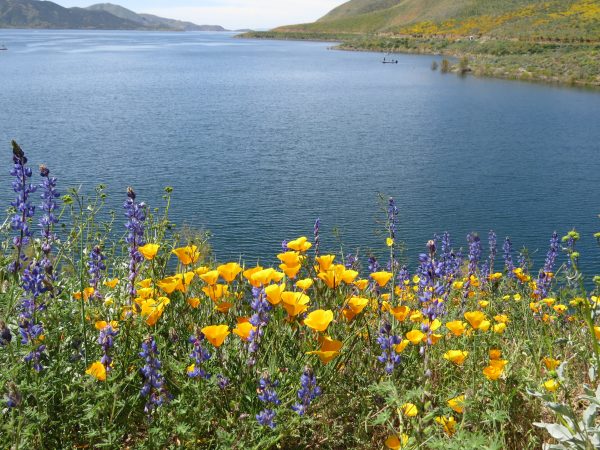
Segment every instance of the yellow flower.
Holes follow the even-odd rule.
[[[481,308],[485,308],[489,305],[489,301],[485,300],[480,300],[478,303]]]
[[[230,334],[228,325],[210,325],[212,326],[207,326],[201,329],[201,331],[208,341],[215,347],[220,347],[223,343],[226,337]]]
[[[391,272],[379,271],[381,272],[375,272],[370,275],[371,278],[376,281],[380,288],[386,285],[389,281],[393,275]]]
[[[408,344],[410,342],[406,339],[403,339],[400,343],[395,346],[395,349],[396,353],[402,353]]]
[[[242,270],[239,264],[235,262],[231,262],[226,264],[218,266],[217,270],[219,274],[227,283],[231,283],[237,276]]]
[[[345,316],[348,320],[352,320],[356,315],[360,314],[369,302],[369,299],[360,297],[351,297],[347,303],[347,308],[344,309],[343,312]]]
[[[191,245],[192,246],[181,247],[173,250],[172,253],[176,255],[181,263],[181,264],[186,265],[196,263],[200,255],[197,246]]]
[[[275,284],[271,284],[264,289],[268,300],[272,305],[278,305],[281,301],[281,295],[285,290],[286,285],[284,283],[280,285]]]
[[[262,266],[257,266],[244,270],[242,273],[244,277],[245,278],[249,281],[252,286],[256,287],[260,287],[260,283],[257,282],[252,280],[252,275],[264,269],[263,268]]]
[[[283,305],[287,312],[289,316],[294,317],[304,312],[308,309],[308,303],[310,302],[310,298],[306,295],[302,293],[286,291],[281,293],[281,297]]]
[[[308,242],[306,237],[303,236],[289,242],[288,241],[287,246],[289,249],[301,252],[305,252],[312,247],[312,243]]]
[[[426,336],[424,333],[419,330],[412,330],[407,333],[406,334],[406,338],[414,345],[419,345],[423,340]]]
[[[415,417],[418,413],[418,411],[417,406],[411,403],[406,403],[401,406],[401,407],[403,414],[407,417]]]
[[[160,245],[156,244],[149,243],[143,246],[139,247],[138,246],[138,250],[146,260],[153,260],[157,253]]]
[[[348,284],[353,283],[357,276],[358,276],[358,272],[354,270],[349,269],[342,271],[342,281],[343,281]]]
[[[212,286],[216,284],[220,275],[219,271],[217,270],[213,270],[200,275],[200,279],[201,279],[210,286]]]
[[[104,321],[96,321],[95,324],[95,328],[98,330],[102,330],[105,328],[109,325],[114,329],[116,330],[118,327],[118,322],[116,321],[112,321],[108,322]]]
[[[452,436],[455,432],[456,424],[456,422],[453,416],[449,416],[448,418],[441,416],[439,416],[434,419],[437,423],[441,425],[444,431],[448,436]]]
[[[206,273],[210,270],[209,267],[205,266],[201,266],[195,269],[194,268],[194,273],[199,277],[202,275]]]
[[[200,299],[196,297],[192,297],[187,299],[187,302],[192,308],[197,309],[200,303]]]
[[[452,334],[456,336],[460,336],[465,332],[466,328],[466,323],[458,320],[454,321],[453,321],[446,323],[446,327],[450,330]]]
[[[157,286],[158,286],[164,291],[168,294],[170,294],[176,290],[179,290],[181,284],[181,280],[177,277],[173,276],[169,276],[157,282]]]
[[[498,323],[493,326],[493,329],[494,333],[500,334],[504,333],[505,330],[507,325],[505,324],[507,323]]]
[[[320,338],[321,346],[318,351],[311,351],[306,354],[315,354],[318,356],[322,363],[326,364],[328,363],[339,354],[343,344],[341,341],[332,339],[327,336],[323,336],[325,337]]]
[[[104,365],[99,361],[95,361],[97,362],[92,363],[85,373],[92,376],[98,380],[99,381],[106,381],[106,369]]]
[[[544,388],[550,392],[554,392],[558,389],[559,385],[559,383],[554,379],[549,379],[543,383]]]
[[[480,311],[475,311],[473,312],[466,312],[464,315],[465,318],[470,324],[474,329],[478,329],[481,324],[485,319],[485,315]]]
[[[293,266],[289,266],[283,263],[279,265],[279,268],[284,272],[287,277],[294,279],[300,270],[302,266],[300,265]]]
[[[600,341],[600,326],[594,326],[594,332],[596,339],[599,339]]]
[[[502,315],[498,315],[494,316],[494,320],[497,322],[502,323],[508,323],[509,320],[507,315],[501,314]]]
[[[396,435],[391,435],[386,439],[385,444],[386,447],[392,450],[402,450],[403,447],[407,445],[409,439],[408,435],[404,434],[402,434],[400,438]]]
[[[113,279],[105,281],[103,284],[111,289],[117,287],[115,286],[119,283],[119,279],[117,278],[113,278]]]
[[[333,312],[330,310],[323,310],[319,309],[311,312],[304,320],[304,324],[310,328],[316,331],[322,332],[326,330],[330,323],[333,319]]]
[[[166,297],[159,297],[158,301],[151,299],[143,300],[141,307],[141,315],[146,318],[146,323],[150,326],[155,325],[158,320],[161,316],[164,310],[165,306],[169,304],[170,300]]]
[[[358,289],[362,291],[363,290],[367,287],[369,282],[368,281],[367,279],[366,279],[355,280],[354,284]]]
[[[444,352],[443,358],[454,363],[455,364],[461,366],[464,362],[469,353],[470,352],[458,350],[450,350],[445,353]]]
[[[448,406],[453,409],[456,413],[462,414],[464,410],[464,402],[465,398],[464,394],[459,396],[455,397],[447,401]]]
[[[566,305],[560,304],[558,305],[553,306],[553,309],[559,314],[563,314],[567,309]]]
[[[410,312],[410,308],[408,306],[402,305],[403,306],[398,306],[393,308],[389,308],[390,313],[400,322],[402,322],[406,319]]]
[[[503,274],[499,272],[495,272],[497,273],[490,274],[488,278],[489,278],[489,280],[493,282],[496,281],[500,280],[502,278]]]
[[[298,252],[294,251],[289,251],[287,252],[278,254],[277,257],[282,263],[289,267],[301,265],[303,257],[300,256]]]
[[[255,331],[257,327],[253,326],[250,322],[240,322],[242,323],[238,323],[236,327],[233,331],[233,333],[239,336],[242,340],[246,341],[249,339],[251,331]]]
[[[388,237],[387,239],[386,237],[386,244],[388,247],[392,247],[394,244],[394,239]]]
[[[313,284],[313,280],[309,278],[305,278],[296,282],[296,286],[304,291],[308,290],[312,285]]]
[[[319,265],[319,272],[325,272],[329,269],[332,264],[334,259],[335,259],[335,255],[323,255],[315,258],[315,259]]]
[[[497,380],[502,374],[505,366],[507,362],[506,360],[496,359],[492,359],[494,360],[490,360],[490,365],[483,369],[483,373],[488,380],[493,381]]]
[[[522,298],[520,294],[518,293],[513,295],[513,300],[516,301],[520,301]]]
[[[456,290],[459,290],[463,288],[464,284],[464,282],[460,281],[454,281],[452,284],[452,288]]]
[[[233,305],[233,303],[223,301],[216,304],[215,309],[220,312],[226,314]]]
[[[95,291],[93,287],[85,287],[83,293],[83,299],[86,301],[93,295]],[[80,291],[78,291],[73,293],[73,297],[78,300],[81,300],[82,296]]]
[[[249,280],[254,287],[267,286],[273,279],[274,275],[276,271],[272,268],[268,268],[266,269],[262,269],[252,272],[249,277]],[[247,270],[244,274],[248,272]]]
[[[201,289],[212,301],[216,303],[223,297],[228,294],[229,290],[229,286],[221,284],[214,284],[216,285],[206,286]]]
[[[546,366],[547,370],[554,370],[560,365],[560,361],[556,359],[554,359],[550,357],[544,357],[543,360],[544,365]]]
[[[318,273],[318,278],[325,282],[326,285],[331,289],[336,288],[343,280],[343,274],[346,268],[342,265],[332,265],[328,271]]]
[[[423,315],[421,311],[417,310],[411,313],[409,317],[412,322],[416,322],[419,323],[422,321],[423,317]]]

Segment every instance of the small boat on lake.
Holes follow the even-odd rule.
[[[0,44],[0,51],[4,51],[8,50],[7,47],[2,44]]]
[[[383,64],[398,64],[398,60],[394,59],[388,59],[389,53],[387,53],[384,57],[382,61]]]

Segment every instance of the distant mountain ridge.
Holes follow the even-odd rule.
[[[57,29],[100,29],[133,30],[193,31],[228,31],[219,25],[198,25],[193,23],[160,17],[148,14],[138,14],[121,6],[108,3],[95,4],[87,8],[65,8],[51,1],[29,0],[0,0],[0,28],[34,28]]]

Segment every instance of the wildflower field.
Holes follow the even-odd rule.
[[[163,208],[148,207],[130,187],[123,195],[123,214],[100,220],[106,199],[101,185],[92,197],[60,185],[45,166],[34,172],[22,149],[13,141],[12,186],[15,198],[1,229],[0,294],[0,448],[190,448],[475,449],[600,448],[598,370],[600,361],[599,278],[585,280],[579,270],[578,233],[574,230],[552,235],[543,267],[533,267],[525,255],[513,251],[510,239],[471,233],[464,244],[452,243],[448,232],[431,238],[414,264],[401,265],[400,236],[395,236],[398,212],[394,199],[388,199],[383,247],[388,256],[378,259],[368,254],[334,254],[319,230],[319,220],[306,234],[272,246],[277,265],[253,261],[215,261],[203,234],[183,233],[169,222],[170,189],[166,189]]]

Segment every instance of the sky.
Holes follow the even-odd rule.
[[[255,29],[268,29],[283,25],[312,22],[321,17],[338,5],[342,4],[345,0],[87,0],[52,0],[64,7],[85,7],[95,3],[108,2],[117,4],[138,13],[149,13],[164,17],[189,21],[199,24],[205,24],[220,25],[230,29],[250,28]]]

